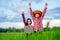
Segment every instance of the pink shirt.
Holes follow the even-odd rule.
[[[34,17],[32,10],[32,8],[30,8],[30,13],[33,20],[34,26],[34,30],[39,30],[43,28],[43,26],[42,21],[45,14],[47,8],[45,7],[43,11],[42,12],[42,16],[38,18]]]

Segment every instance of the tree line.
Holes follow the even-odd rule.
[[[14,28],[8,27],[10,28],[0,28],[0,32],[23,32],[25,30],[23,28],[19,29],[17,29],[13,27]]]

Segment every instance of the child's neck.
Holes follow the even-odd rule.
[[[35,17],[38,19],[40,17]]]
[[[36,17],[34,18],[38,18],[40,17]]]
[[[30,26],[29,23],[28,26]]]

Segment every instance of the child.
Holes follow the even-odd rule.
[[[46,3],[43,11],[42,12],[38,10],[36,10],[33,12],[31,7],[31,3],[29,3],[29,7],[31,16],[33,20],[34,26],[34,31],[39,31],[37,30],[42,31],[43,28],[42,21],[46,12],[47,8],[47,3]]]
[[[22,12],[22,16],[25,27],[24,28],[25,34],[26,32],[26,36],[27,38],[29,33],[30,35],[33,31],[33,28],[31,24],[32,24],[32,22],[30,18],[27,19],[27,22],[25,19],[24,12]]]

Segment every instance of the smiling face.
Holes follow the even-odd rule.
[[[28,25],[31,25],[31,21],[29,19],[28,21]]]
[[[41,16],[39,14],[35,14],[35,17],[38,18]]]
[[[31,25],[32,23],[31,19],[29,17],[27,20],[27,25]]]

